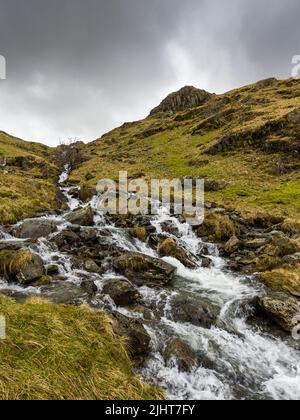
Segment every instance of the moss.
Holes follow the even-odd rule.
[[[148,235],[147,231],[145,227],[137,227],[129,229],[129,234],[133,237],[138,239],[142,241],[146,241]]]
[[[31,253],[26,250],[20,250],[18,251],[0,251],[0,274],[8,280],[13,280],[18,273],[31,261]]]
[[[300,265],[294,266],[288,266],[288,265],[277,269],[260,274],[259,279],[263,283],[274,291],[285,292],[298,295],[300,292]]]
[[[204,220],[203,224],[198,228],[197,233],[200,237],[208,237],[212,241],[216,242],[229,240],[231,237],[239,235],[239,230],[235,223],[228,216],[214,213],[207,213]]]
[[[54,305],[39,299],[32,299],[23,305],[18,305],[6,298],[0,297],[0,313],[6,317],[7,329],[7,339],[0,341],[0,400],[118,400],[162,399],[164,395],[160,390],[142,383],[133,373],[133,367],[125,349],[123,340],[113,334],[110,320],[107,315],[101,312],[94,312],[85,307],[69,307],[62,305]]]

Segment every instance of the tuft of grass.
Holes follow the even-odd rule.
[[[30,252],[22,249],[18,251],[0,251],[0,274],[4,276],[8,280],[17,275],[31,260],[32,256]]]
[[[24,305],[19,305],[7,298],[0,296],[0,313],[6,317],[7,327],[7,339],[0,341],[0,400],[121,400],[160,399],[164,398],[163,392],[156,388],[143,384],[139,378],[134,375],[132,364],[125,349],[123,340],[113,334],[109,318],[105,313],[93,311],[86,307],[75,307],[51,304],[38,298],[30,299]]]

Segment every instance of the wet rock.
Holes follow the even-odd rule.
[[[98,289],[94,281],[93,280],[85,279],[81,281],[81,288],[90,298],[94,297],[98,290]]]
[[[129,234],[134,238],[136,238],[140,240],[145,242],[146,241],[148,236],[148,232],[146,228],[147,227],[136,227],[134,228],[130,228],[129,230]]]
[[[167,344],[165,349],[163,353],[164,358],[166,361],[168,363],[175,359],[180,370],[183,371],[191,371],[196,365],[196,357],[194,351],[186,343],[179,339],[175,338],[170,340]]]
[[[230,255],[234,253],[239,249],[241,245],[241,241],[235,236],[234,236],[230,238],[230,239],[226,244],[224,248],[224,250],[226,253],[226,254]]]
[[[90,273],[94,273],[98,274],[102,273],[102,269],[98,266],[98,264],[91,259],[86,259],[88,260],[84,261],[84,268],[86,271]]]
[[[54,237],[51,241],[55,243],[58,247],[58,248],[69,247],[74,247],[78,246],[81,242],[81,240],[78,234],[69,229],[66,229]]]
[[[74,305],[81,305],[89,302],[91,297],[88,291],[81,287],[72,283],[64,281],[57,281],[47,285],[41,287],[41,292],[43,296],[44,296],[52,302],[57,304]]]
[[[46,271],[47,275],[49,275],[50,276],[59,274],[59,270],[60,270],[58,265],[54,264],[52,264],[47,266]]]
[[[188,267],[192,268],[195,266],[189,259],[187,254],[185,250],[178,246],[177,242],[173,239],[171,238],[167,238],[162,241],[159,245],[158,249],[158,253],[160,257],[171,257],[175,258],[181,262],[184,265]]]
[[[129,306],[135,304],[141,300],[141,296],[137,289],[131,284],[126,280],[118,279],[114,279],[109,281],[104,285],[103,289],[103,293],[110,296],[117,306]]]
[[[12,282],[16,282],[27,285],[33,282],[41,277],[45,274],[45,271],[42,259],[38,255],[31,252],[27,250],[22,249],[17,251],[8,250],[4,250],[0,251],[0,276],[2,276],[8,281]]]
[[[89,202],[93,197],[93,196],[97,195],[97,193],[96,188],[86,186],[82,186],[79,190],[78,195],[79,200],[85,203]]]
[[[151,339],[145,328],[140,320],[129,318],[119,313],[114,312],[111,316],[113,323],[113,329],[116,334],[122,337],[127,337],[127,347],[130,354],[134,357],[141,357],[143,358],[149,354],[150,350],[150,343]]]
[[[278,293],[269,296],[263,297],[259,297],[250,302],[250,305],[254,307],[255,311],[255,315],[259,316],[263,315],[276,324],[285,331],[291,333],[295,326],[299,323],[300,311],[300,307],[298,303],[297,299],[288,296],[288,295]]]
[[[188,323],[208,329],[215,325],[219,314],[219,308],[215,306],[210,302],[202,300],[201,302],[195,301],[192,298],[181,295],[174,300],[172,304],[172,314],[174,321],[184,323]]]
[[[161,223],[161,227],[162,231],[173,235],[176,236],[180,235],[179,234],[178,226],[177,228],[172,222],[168,221]]]
[[[67,221],[72,224],[83,226],[92,226],[94,223],[94,213],[91,207],[86,207],[72,212],[65,216],[66,221]]]
[[[118,257],[113,259],[112,264],[115,269],[125,275],[130,281],[139,286],[145,285],[155,287],[161,287],[169,285],[173,279],[176,269],[172,265],[160,260],[143,254],[135,253],[126,253]]]
[[[30,220],[26,220],[19,225],[13,229],[13,235],[18,238],[24,239],[28,238],[33,239],[37,239],[41,237],[45,237],[57,231],[58,222],[52,220],[42,219],[32,219]]]
[[[212,262],[211,258],[205,256],[201,256],[201,261],[202,259],[201,266],[204,268],[210,268],[212,264]]]

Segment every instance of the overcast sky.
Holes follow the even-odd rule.
[[[300,0],[75,0],[0,0],[0,54],[7,59],[7,80],[0,80],[0,129],[25,139],[39,141],[55,146],[59,141],[70,137],[90,141],[124,122],[142,118],[169,93],[186,85],[192,85],[217,93],[271,76],[290,78],[292,56],[300,53]]]

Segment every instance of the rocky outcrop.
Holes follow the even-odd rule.
[[[175,272],[175,267],[163,261],[143,254],[135,253],[126,253],[112,260],[112,264],[115,269],[125,275],[130,281],[139,286],[145,285],[155,287],[161,287],[169,285],[173,279]]]
[[[118,279],[114,279],[108,281],[104,286],[102,290],[104,294],[109,295],[117,306],[129,306],[135,304],[141,300],[141,296],[137,289],[131,284],[126,280]]]
[[[171,94],[164,99],[159,106],[155,108],[151,111],[150,115],[155,115],[161,113],[169,112],[170,113],[182,111],[199,106],[203,104],[207,101],[213,97],[213,95],[204,90],[197,89],[191,86],[187,86],[176,92]]]

